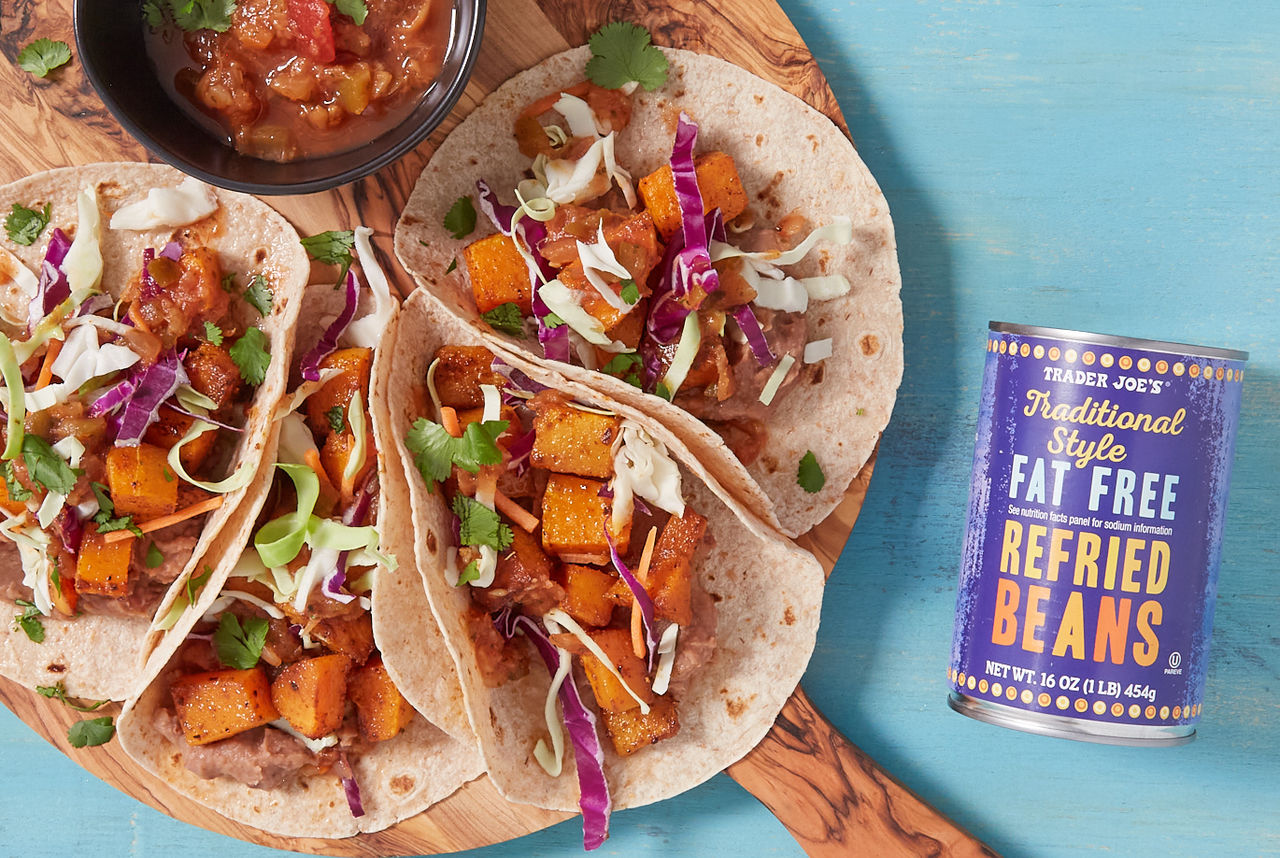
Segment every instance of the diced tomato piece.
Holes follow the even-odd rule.
[[[323,0],[288,0],[288,8],[289,18],[297,35],[300,48],[308,57],[321,63],[333,63],[336,57],[335,38],[330,16],[330,6]]]

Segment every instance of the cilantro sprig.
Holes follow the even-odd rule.
[[[815,493],[821,490],[825,484],[825,476],[813,452],[808,450],[800,460],[797,473],[797,482],[806,492]]]
[[[262,275],[255,275],[243,295],[244,299],[263,316],[269,316],[272,309],[273,293]]]
[[[337,280],[337,286],[341,286],[345,281],[349,270],[354,261],[352,250],[354,246],[355,234],[353,230],[331,230],[311,236],[302,238],[301,243],[311,259],[326,264],[340,266],[340,271]]]
[[[238,669],[251,669],[257,665],[265,642],[269,626],[267,620],[259,617],[246,617],[242,621],[233,614],[223,614],[218,628],[213,634],[213,646],[218,659],[227,666]]]
[[[230,356],[237,367],[244,381],[254,386],[261,385],[265,379],[266,371],[270,363],[271,355],[265,348],[266,336],[259,328],[251,327],[229,349]]]
[[[99,533],[109,532],[119,530],[128,530],[136,536],[143,536],[142,532],[129,515],[114,517],[114,504],[108,493],[108,486],[97,482],[90,482],[90,488],[99,505],[99,511],[92,517]]]
[[[468,425],[461,438],[454,438],[439,424],[420,417],[411,428],[406,438],[406,445],[414,457],[415,464],[427,483],[429,490],[433,490],[432,483],[449,478],[453,464],[471,473],[478,473],[481,466],[499,464],[502,460],[502,451],[496,446],[496,439],[507,429],[509,422],[504,420],[475,422]]]
[[[487,546],[500,551],[509,547],[513,540],[513,533],[510,527],[502,522],[496,512],[471,498],[458,493],[454,498],[451,507],[460,520],[460,542],[465,545],[480,546]]]
[[[486,312],[481,314],[481,318],[493,328],[502,332],[518,336],[523,332],[523,316],[518,305],[513,302],[506,302]]]
[[[47,202],[42,210],[32,209],[15,202],[9,214],[5,220],[5,229],[8,236],[14,243],[23,246],[31,246],[48,225],[51,218],[51,204]]]
[[[97,718],[79,721],[71,726],[68,732],[68,742],[75,748],[79,748],[102,745],[109,741],[114,736],[115,730],[113,720],[109,715]]]
[[[334,6],[339,13],[350,16],[356,25],[362,25],[368,14],[368,10],[365,0],[327,0]]]
[[[23,608],[22,612],[14,616],[13,627],[15,631],[22,630],[33,643],[43,643],[45,636],[45,631],[41,620],[42,614],[35,604],[26,600],[18,599],[14,601],[18,607]]]
[[[144,0],[142,7],[143,20],[152,28],[158,28],[164,25],[167,20],[171,20],[182,29],[188,31],[208,29],[224,33],[230,27],[237,4],[234,0]]]
[[[335,433],[341,433],[345,431],[346,427],[346,416],[343,407],[339,405],[335,405],[325,412],[325,416],[331,429]]]
[[[637,303],[641,297],[638,285],[631,279],[625,279],[621,281],[621,288],[620,295],[621,299],[629,305],[633,305]]]
[[[217,325],[209,321],[204,322],[205,339],[211,344],[217,346],[222,345],[224,336],[222,329]]]
[[[101,700],[88,704],[81,704],[74,702],[68,695],[63,682],[59,681],[52,686],[36,686],[36,691],[43,697],[60,700],[68,708],[81,712],[92,712],[111,702],[108,700]]]
[[[31,479],[44,487],[49,491],[64,495],[70,494],[76,482],[76,473],[46,440],[36,435],[26,434],[22,442],[22,457]]]
[[[606,25],[590,37],[589,45],[593,55],[586,65],[586,74],[591,81],[604,88],[618,89],[633,81],[637,82],[647,90],[653,90],[663,85],[667,80],[668,60],[661,50],[651,44],[651,36],[645,28],[626,22],[615,22]]]
[[[32,497],[32,492],[17,479],[14,471],[12,461],[2,461],[0,465],[0,473],[3,477],[6,491],[10,500],[16,502],[24,502]]]
[[[24,70],[37,77],[44,78],[53,70],[69,62],[71,58],[71,51],[66,42],[40,38],[25,46],[19,53],[17,58],[19,66]]]
[[[458,198],[452,205],[444,217],[443,225],[452,235],[456,239],[462,239],[474,231],[477,220],[477,214],[470,196],[465,195]]]

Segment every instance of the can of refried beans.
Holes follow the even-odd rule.
[[[1231,465],[1247,352],[1005,323],[990,323],[948,683],[950,707],[971,717],[1016,729],[1079,740],[1126,745],[1173,745],[1192,740],[1201,711]]]

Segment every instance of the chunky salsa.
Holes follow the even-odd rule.
[[[194,112],[241,153],[280,162],[323,156],[355,148],[401,121],[438,75],[450,36],[451,5],[441,0],[354,0],[332,4],[322,0],[237,0],[225,20],[193,19],[155,1],[147,17],[149,50],[163,85],[174,94],[179,105]]]

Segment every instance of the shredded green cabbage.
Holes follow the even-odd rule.
[[[285,472],[294,483],[298,501],[297,509],[293,512],[272,520],[258,530],[254,537],[254,545],[264,565],[270,568],[287,566],[297,555],[306,541],[314,508],[320,494],[319,479],[312,469],[304,465],[277,463],[276,467]]]
[[[24,385],[19,362],[17,361],[12,343],[8,337],[0,332],[0,370],[5,386],[5,407],[8,415],[7,430],[7,442],[3,452],[0,456],[3,460],[12,460],[20,454],[24,435],[25,402]]]
[[[700,348],[701,340],[700,324],[696,313],[689,313],[685,318],[681,336],[674,356],[661,383],[674,396],[684,381]]]
[[[348,411],[348,425],[351,429],[354,437],[354,441],[352,449],[343,470],[342,478],[344,485],[354,480],[359,473],[365,462],[367,429],[363,405],[363,397],[357,394],[351,399]]]
[[[247,459],[241,461],[231,475],[220,481],[213,482],[203,481],[191,476],[182,465],[180,454],[182,448],[199,436],[209,431],[216,431],[217,427],[202,420],[196,420],[182,437],[169,451],[167,458],[168,463],[178,477],[191,484],[215,494],[226,494],[242,488],[250,483],[255,473],[255,463]]]

